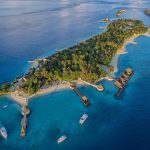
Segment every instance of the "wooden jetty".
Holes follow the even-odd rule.
[[[27,123],[27,119],[26,115],[24,115],[21,121],[21,137],[24,138],[26,134],[26,129]]]
[[[127,84],[130,78],[132,77],[133,73],[132,69],[130,68],[129,68],[125,69],[125,70],[121,75],[119,78],[114,81],[114,85],[118,88],[118,92],[115,94],[118,98],[120,96],[124,88]]]
[[[28,106],[28,100],[26,97],[26,105],[22,106],[22,110],[21,115],[22,113],[23,117],[21,121],[21,131],[20,135],[23,139],[24,138],[26,134],[27,120],[27,115],[31,114],[30,113],[30,110]]]
[[[87,97],[81,94],[77,88],[76,89],[76,85],[75,82],[70,82],[70,88],[73,89],[73,90],[80,98],[82,102],[85,106],[88,106],[89,105],[89,101]]]
[[[99,85],[93,84],[83,80],[80,78],[78,79],[83,82],[84,82],[84,83],[89,85],[95,88],[99,91],[103,91],[104,89],[102,85],[101,84]]]

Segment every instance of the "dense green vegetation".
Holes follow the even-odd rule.
[[[11,91],[12,91],[12,89],[9,83],[8,84],[4,84],[0,86],[0,95],[2,95],[6,94]]]
[[[148,16],[150,16],[150,9],[145,9],[144,13]]]
[[[68,81],[80,78],[90,82],[93,82],[102,77],[106,75],[106,72],[102,69],[102,65],[108,66],[110,71],[113,71],[113,66],[109,65],[113,57],[117,50],[123,46],[124,40],[136,34],[141,34],[146,32],[147,30],[142,22],[138,20],[124,19],[120,19],[110,23],[107,27],[106,31],[76,45],[67,49],[66,49],[46,58],[46,60],[40,60],[38,68],[31,68],[25,76],[27,80],[21,87],[25,92],[29,94],[33,94],[37,92],[40,88],[46,85],[50,85],[54,81],[59,81],[66,80]]]

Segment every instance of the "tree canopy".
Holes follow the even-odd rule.
[[[118,49],[122,47],[125,40],[135,34],[141,34],[146,32],[148,30],[144,26],[143,22],[138,20],[124,19],[119,19],[110,23],[107,27],[106,31],[76,45],[72,47],[65,49],[62,51],[57,52],[51,56],[50,56],[43,60],[40,60],[37,68],[31,68],[25,76],[26,80],[25,84],[21,85],[24,91],[29,94],[33,94],[37,92],[43,86],[51,84],[52,81],[60,81],[65,80],[69,81],[81,78],[89,82],[93,82],[102,77],[106,75],[106,73],[101,66],[104,65],[109,67],[110,71],[113,71],[113,67],[109,65],[114,55]]]

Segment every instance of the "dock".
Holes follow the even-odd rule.
[[[76,89],[76,84],[74,82],[70,82],[70,87],[80,98],[82,102],[85,106],[89,106],[89,101],[87,97],[81,94],[77,88]]]
[[[22,110],[21,115],[22,113],[23,117],[21,121],[21,131],[20,135],[23,139],[24,138],[26,134],[27,122],[27,117],[30,113],[30,110],[28,106],[28,100],[26,97],[26,105],[22,106]]]
[[[81,78],[78,79],[83,82],[84,82],[84,83],[89,85],[95,88],[99,91],[103,91],[104,89],[105,88],[101,85],[98,85],[90,83],[81,79]]]
[[[26,115],[24,115],[21,121],[21,137],[24,138],[26,134],[26,129],[27,123],[27,119]]]
[[[133,75],[133,72],[131,68],[129,68],[125,69],[125,70],[121,75],[119,78],[114,81],[114,85],[118,88],[118,92],[114,95],[118,97],[121,95],[121,94],[123,90],[128,83],[128,82]]]

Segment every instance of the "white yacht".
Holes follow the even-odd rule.
[[[4,105],[3,108],[7,108],[8,106],[9,105]]]
[[[81,125],[85,122],[88,117],[88,115],[87,114],[83,114],[79,121],[79,122]]]
[[[66,135],[64,135],[60,137],[57,141],[58,144],[62,143],[65,139],[66,141],[67,136],[66,138]]]
[[[5,128],[6,127],[0,127],[0,133],[3,138],[7,139],[7,132]]]
[[[7,132],[4,126],[0,120],[0,136],[1,136],[6,139],[7,139]]]

